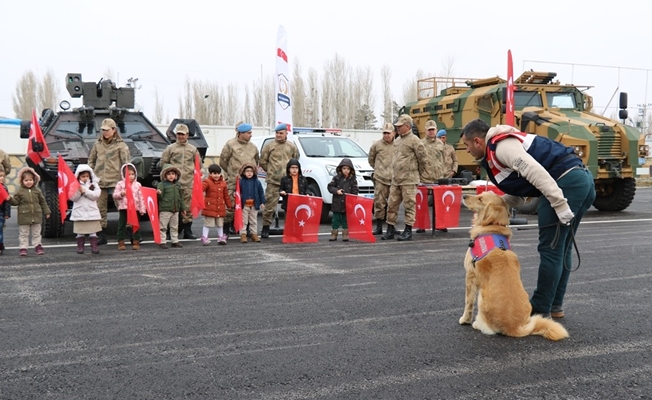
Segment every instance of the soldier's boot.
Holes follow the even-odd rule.
[[[140,248],[140,241],[134,239],[132,245],[132,249],[135,250],[139,250]]]
[[[86,236],[82,236],[77,238],[77,254],[82,254],[84,253],[85,237]]]
[[[331,231],[331,237],[330,235],[329,241],[336,241],[338,236],[338,229],[337,231],[336,229]]]
[[[349,240],[349,230],[347,229],[343,229],[342,232],[342,239],[344,242],[348,242]]]
[[[267,225],[264,225],[262,228],[261,234],[261,238],[269,238],[269,228],[271,228]]]
[[[92,254],[98,254],[100,253],[98,245],[98,237],[96,236],[92,236],[89,238],[91,246]]]
[[[412,240],[412,226],[406,224],[405,227],[404,231],[401,234],[397,239],[397,240],[401,241],[405,241]]]
[[[106,245],[107,243],[107,238],[105,230],[105,228],[103,228],[98,234],[98,245]]]
[[[388,224],[386,233],[380,238],[383,240],[390,240],[394,239],[396,231],[394,225]]]
[[[125,241],[123,240],[118,240],[118,249],[121,250],[126,250],[125,243]]]
[[[376,226],[372,233],[374,235],[382,235],[383,233],[383,220],[381,219],[376,219]]]
[[[191,228],[192,224],[192,222],[187,222],[189,223],[184,223],[183,234],[183,238],[186,239],[196,240],[197,238],[192,232]]]

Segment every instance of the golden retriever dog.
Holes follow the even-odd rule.
[[[484,192],[479,195],[465,195],[463,201],[466,207],[475,213],[473,224],[470,234],[473,245],[467,251],[464,262],[466,273],[465,307],[463,315],[459,320],[459,324],[470,324],[473,316],[474,304],[477,297],[477,315],[471,326],[485,334],[492,335],[498,333],[513,337],[523,337],[529,335],[540,335],[550,340],[556,341],[569,336],[565,328],[557,322],[539,315],[531,315],[531,304],[522,283],[520,273],[520,265],[517,255],[510,249],[509,242],[512,232],[509,226],[509,207],[500,196],[492,192]],[[497,242],[500,246],[494,247]]]

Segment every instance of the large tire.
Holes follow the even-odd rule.
[[[522,205],[515,208],[519,214],[534,215],[538,214],[538,208],[540,197],[531,197],[525,201]]]
[[[324,224],[329,222],[328,221],[328,220],[330,212],[330,205],[324,203],[322,206],[322,210],[320,218],[320,223]],[[311,191],[314,196],[321,197],[321,192],[316,182],[311,182],[308,186],[308,190],[310,193]]]
[[[594,207],[600,211],[621,211],[627,208],[633,200],[636,190],[636,182],[634,178],[626,178],[624,179],[616,179],[610,184],[601,184],[600,182],[596,182],[596,192],[597,196],[593,204]]]
[[[55,181],[40,182],[40,188],[44,195],[48,206],[51,212],[49,220],[43,216],[43,237],[48,238],[58,238],[63,236],[64,232],[64,223],[61,222],[61,216],[59,208],[59,203],[57,182]]]

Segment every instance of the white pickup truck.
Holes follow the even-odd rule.
[[[332,195],[327,189],[328,184],[336,173],[336,168],[343,158],[349,158],[353,163],[356,173],[360,195],[373,199],[374,189],[372,178],[373,169],[368,162],[368,153],[356,142],[350,138],[336,135],[328,132],[318,133],[295,133],[292,138],[299,151],[300,156],[299,161],[301,165],[303,175],[308,179],[310,191],[315,195],[323,197],[324,205],[322,209],[321,222],[326,223],[332,202]],[[265,145],[275,140],[275,136],[259,136],[251,138],[251,142],[256,145],[260,153]],[[265,187],[266,173],[259,166],[257,175]]]

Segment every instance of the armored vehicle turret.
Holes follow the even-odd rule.
[[[514,126],[524,132],[545,136],[574,148],[576,153],[591,171],[595,179],[597,198],[592,206],[602,211],[620,211],[626,209],[633,200],[636,189],[635,175],[639,162],[639,158],[647,155],[647,146],[636,128],[592,112],[592,97],[583,92],[591,87],[558,83],[554,79],[557,73],[527,71],[515,80],[514,102],[515,114]],[[481,172],[478,165],[466,151],[460,136],[462,128],[471,120],[480,118],[492,126],[505,123],[506,99],[506,81],[498,77],[484,79],[436,78],[418,80],[418,101],[404,105],[402,112],[408,113],[415,120],[414,131],[422,138],[425,134],[425,122],[430,119],[435,120],[439,129],[446,129],[450,143],[455,147],[459,165],[458,174],[479,177]],[[627,117],[627,93],[621,93],[620,118],[624,121]],[[537,198],[519,210],[524,213],[536,213]]]
[[[26,158],[26,163],[41,175],[41,186],[53,215],[44,222],[44,236],[50,238],[62,236],[64,228],[59,213],[57,190],[58,155],[61,155],[73,172],[79,164],[87,163],[90,150],[101,135],[100,130],[102,119],[109,118],[115,120],[120,135],[130,149],[131,161],[137,168],[138,180],[145,186],[155,187],[159,181],[159,162],[162,152],[172,142],[140,111],[134,110],[135,102],[135,90],[131,87],[118,87],[110,80],[101,80],[97,82],[83,82],[81,74],[69,73],[66,77],[66,89],[73,98],[82,98],[83,106],[70,110],[70,104],[66,101],[61,102],[59,112],[49,109],[42,110],[40,125],[51,156],[35,165],[31,159]],[[198,125],[194,131],[196,144],[203,156],[206,152],[207,144]],[[29,138],[29,121],[23,121],[21,128],[21,138]]]

